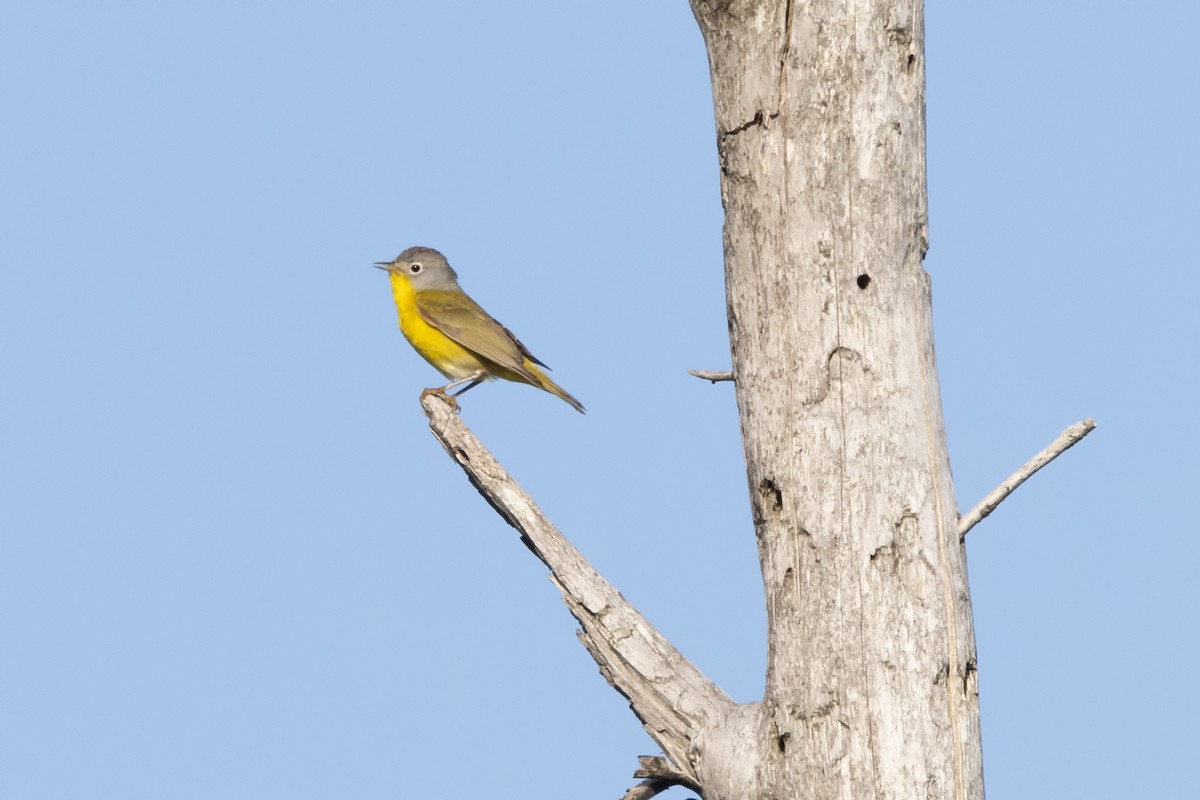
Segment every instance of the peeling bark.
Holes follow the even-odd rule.
[[[752,790],[705,798],[981,798],[983,793],[973,635],[964,550],[960,540],[934,358],[929,282],[922,265],[926,242],[923,22],[921,1],[692,2],[708,48],[718,131],[731,353],[768,613],[768,671]]]

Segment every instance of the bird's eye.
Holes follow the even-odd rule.
[[[409,267],[410,272],[413,274],[417,274],[421,272],[423,268],[421,263],[412,263]]]

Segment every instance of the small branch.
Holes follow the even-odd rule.
[[[623,796],[621,800],[646,800],[675,785],[681,785],[698,793],[702,792],[701,787],[694,780],[675,769],[666,758],[655,756],[639,756],[639,767],[634,773],[634,777],[647,779],[630,788]]]
[[[733,714],[737,705],[668,642],[617,590],[600,575],[545,516],[529,496],[463,423],[459,415],[437,395],[421,398],[432,431],[486,501],[521,534],[522,541],[548,568],[568,607],[582,627],[578,637],[596,661],[604,677],[625,697],[653,740],[663,749],[673,782],[697,787],[698,779],[687,754],[696,735]],[[661,773],[650,778],[664,779]]]
[[[959,526],[960,540],[977,524],[985,518],[1018,487],[1030,477],[1078,442],[1096,427],[1095,420],[1088,418],[1064,430],[1058,438],[1035,456],[1021,468],[1011,475],[964,516],[960,517]]]
[[[702,379],[708,380],[713,383],[721,381],[734,381],[734,376],[732,371],[718,371],[696,370],[689,370],[688,373],[689,374]]]
[[[622,797],[622,800],[648,800],[658,794],[670,788],[673,784],[667,781],[658,779],[649,779],[642,782],[628,789]]]

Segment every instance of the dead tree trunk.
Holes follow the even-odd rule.
[[[422,395],[433,431],[470,480],[547,566],[582,629],[580,637],[608,681],[622,693],[664,755],[643,758],[626,800],[646,800],[670,785],[688,786],[708,800],[855,799],[982,800],[983,790],[974,640],[962,537],[1018,485],[1094,428],[1091,419],[1074,425],[960,519],[951,481],[934,356],[929,281],[922,267],[926,238],[923,24],[921,3],[832,0],[691,0],[708,48],[714,93],[725,221],[726,286],[733,367],[767,607],[769,647],[765,696],[760,703],[736,704],[696,668],[584,559],[437,394]]]
[[[758,722],[753,794],[721,794],[722,798],[982,798],[983,792],[974,642],[964,549],[960,539],[934,358],[929,280],[921,265],[927,242],[924,103],[923,3],[888,0],[691,0],[708,48],[719,146],[729,324],[735,382],[768,610],[769,647],[766,689]]]

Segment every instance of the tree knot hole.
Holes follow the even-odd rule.
[[[768,477],[763,479],[760,483],[759,487],[759,491],[763,506],[768,509],[777,516],[782,512],[782,492],[773,479]]]
[[[799,590],[799,583],[795,579],[795,572],[793,568],[789,566],[784,571],[781,582],[781,591],[786,595]]]
[[[776,742],[780,753],[786,753],[787,746],[791,733],[783,733],[776,737]]]
[[[963,676],[963,689],[965,694],[977,693],[977,674],[978,670],[976,658],[972,657],[967,659],[964,665]]]
[[[857,287],[863,290],[867,289],[871,282],[871,277],[866,272],[858,276],[856,280]]]
[[[893,25],[885,28],[886,34],[890,41],[904,46],[911,45],[913,38],[913,34],[911,29],[903,25]]]
[[[753,118],[732,129],[724,132],[724,136],[734,136],[745,132],[755,127],[763,126],[765,119],[762,109],[758,109]]]

